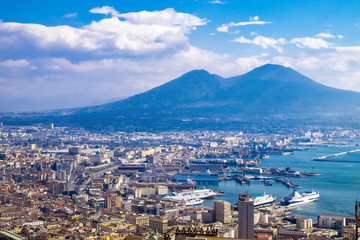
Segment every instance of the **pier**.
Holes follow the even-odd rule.
[[[344,155],[346,155],[350,153],[359,152],[360,150],[360,149],[357,149],[349,151],[333,154],[329,155],[316,158],[311,159],[314,161],[326,161],[343,162],[347,162],[349,161],[341,160],[331,160],[328,158]],[[351,161],[351,162],[355,162],[355,161]],[[360,162],[360,161],[356,161],[357,162]]]
[[[257,180],[274,180],[275,182],[279,182],[283,184],[288,187],[290,187],[295,189],[299,189],[302,187],[299,185],[295,184],[289,180],[283,177],[257,177],[251,176],[237,175],[233,175],[231,176],[226,177],[222,177],[218,180],[235,180],[239,183],[244,184],[250,184],[250,182],[252,179]]]

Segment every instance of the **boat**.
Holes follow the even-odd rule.
[[[258,195],[254,197],[253,196],[254,202],[254,207],[264,205],[273,203],[275,201],[276,197],[274,197],[271,195],[264,193],[265,194]],[[234,209],[237,210],[238,205],[237,201],[235,204],[234,202]]]
[[[217,173],[213,173],[208,169],[204,172],[181,172],[177,173],[173,176],[173,180],[176,181],[188,181],[188,179],[190,179],[194,181],[219,181],[219,174]]]
[[[272,185],[269,180],[264,180],[264,185],[267,186],[272,186]]]
[[[197,190],[184,191],[172,194],[169,194],[163,198],[165,199],[178,200],[183,201],[187,201],[193,199],[198,199],[213,198],[216,196],[216,192],[210,189],[195,189]]]
[[[269,204],[275,201],[276,197],[274,197],[271,195],[264,193],[265,194],[258,195],[254,197],[254,206],[258,206],[262,205]]]
[[[184,202],[186,202],[186,206],[189,206],[198,205],[202,204],[204,200],[202,199],[190,199],[186,201]]]
[[[289,206],[290,204],[291,206],[303,204],[315,201],[316,200],[320,197],[320,195],[318,191],[307,191],[300,193],[296,190],[294,190],[291,194],[283,197],[280,202],[282,206],[283,205]]]

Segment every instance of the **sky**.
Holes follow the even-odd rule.
[[[360,92],[360,1],[316,0],[196,0],[138,0],[134,1],[114,0],[89,0],[83,1],[57,0],[45,1],[3,0],[0,4],[0,112],[42,110],[78,107],[105,103],[125,98],[148,90],[176,78],[189,71],[196,69],[204,69],[211,73],[225,77],[238,76],[266,63],[278,64],[292,68],[320,83],[328,86]]]

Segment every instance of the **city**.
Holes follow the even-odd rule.
[[[292,213],[296,206],[282,204],[273,197],[267,202],[245,192],[235,192],[239,197],[231,202],[219,199],[225,194],[221,189],[211,189],[211,184],[205,189],[201,183],[220,182],[233,182],[251,187],[271,180],[286,179],[283,184],[279,183],[282,188],[302,188],[297,185],[285,185],[297,177],[316,179],[321,174],[298,171],[289,167],[283,169],[263,167],[262,163],[276,156],[286,157],[322,146],[333,148],[343,145],[343,139],[357,139],[360,135],[360,130],[342,129],[314,130],[301,131],[291,134],[269,134],[216,131],[166,132],[153,133],[141,132],[128,133],[120,132],[105,134],[90,132],[86,130],[53,126],[7,126],[2,124],[0,130],[1,142],[0,157],[1,181],[0,204],[1,232],[2,236],[13,234],[22,239],[142,239],[151,238],[180,239],[182,234],[191,237],[204,235],[208,239],[215,237],[229,238],[298,239],[302,238],[319,239],[331,238],[342,239],[355,239],[355,213],[348,216],[330,214],[323,212],[317,215],[317,220]],[[351,140],[352,146],[358,146]],[[322,201],[321,192],[318,201]],[[272,188],[268,188],[269,195]]]
[[[3,0],[0,7],[0,240],[216,240],[247,239],[282,240],[360,240],[360,1],[318,0],[135,0],[90,0],[84,1],[62,0]]]

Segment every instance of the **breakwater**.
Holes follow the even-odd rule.
[[[330,159],[330,158],[348,154],[358,152],[360,151],[360,149],[356,149],[354,150],[343,152],[333,154],[311,159],[314,161],[319,161],[336,162],[356,162],[360,163],[360,161],[352,160],[344,160]]]

